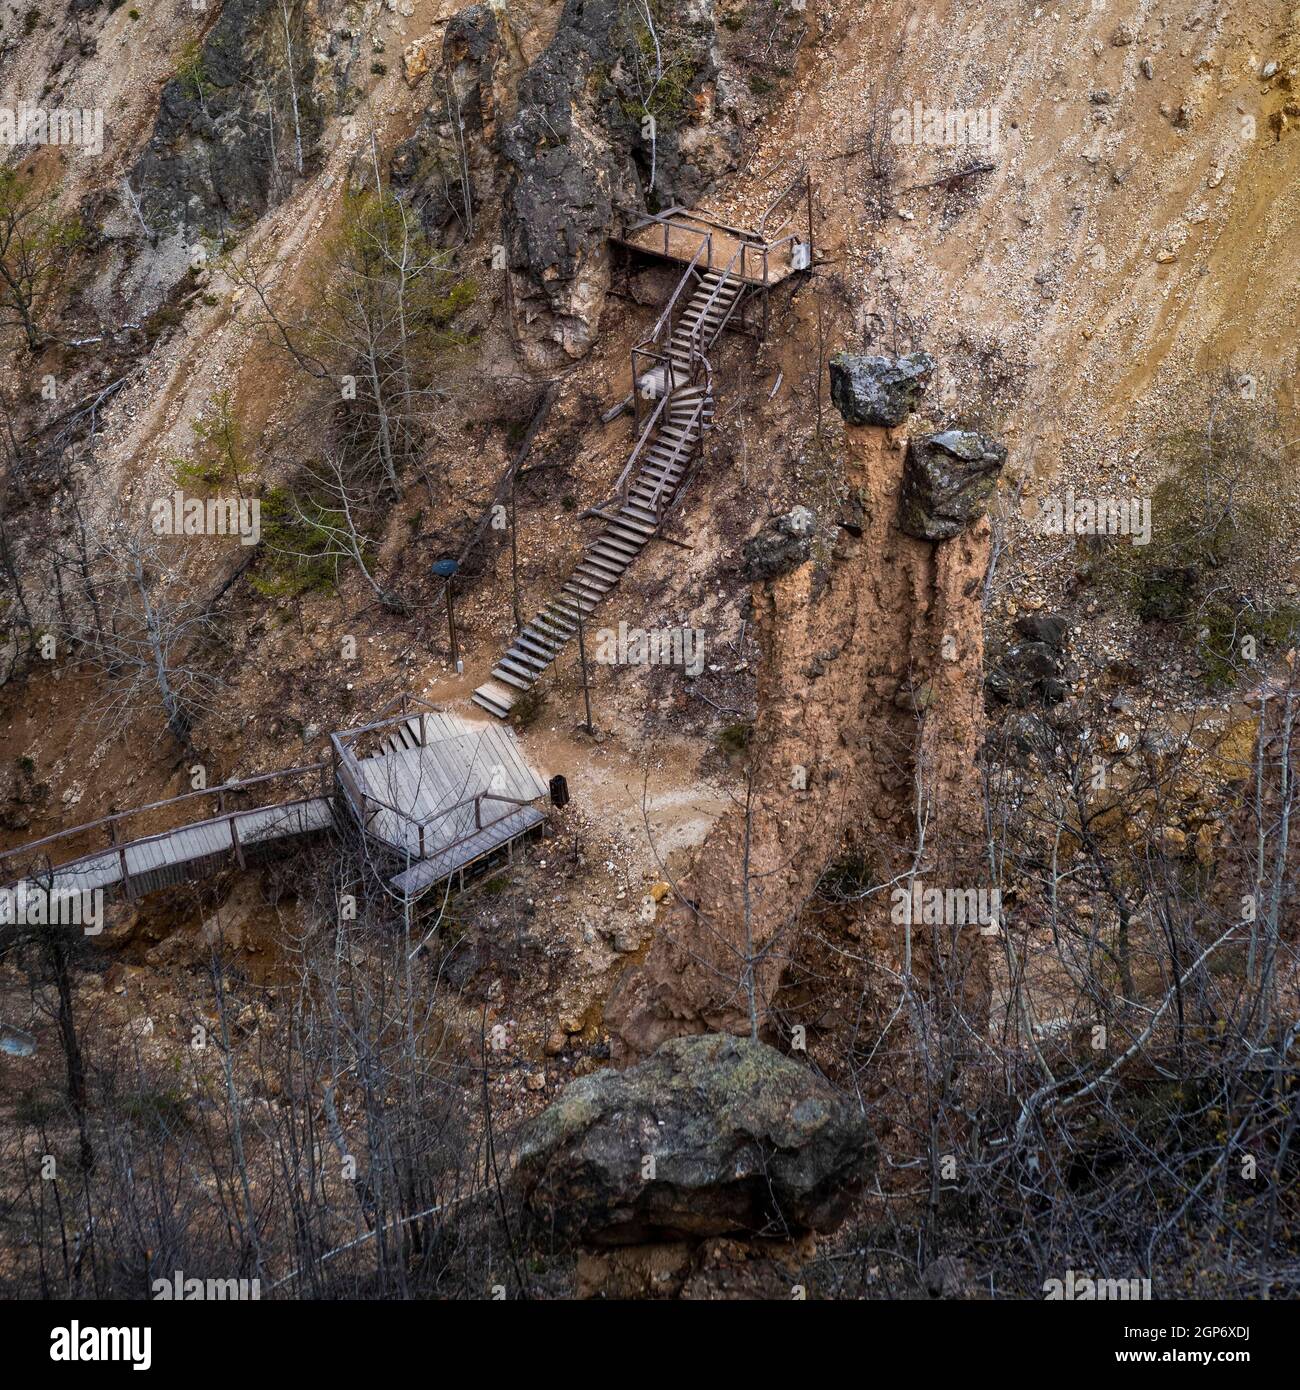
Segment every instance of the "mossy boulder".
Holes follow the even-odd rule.
[[[852,354],[837,351],[829,361],[831,399],[847,423],[856,426],[897,427],[916,408],[934,370],[935,362],[928,354],[921,352],[899,357]]]
[[[1004,445],[976,431],[953,429],[910,440],[905,465],[899,526],[905,533],[923,539],[935,541],[953,538],[982,515],[1008,454]]]
[[[574,1081],[554,1104],[524,1127],[515,1170],[530,1214],[561,1237],[601,1246],[726,1235],[787,1236],[834,1230],[874,1166],[874,1147],[859,1108],[843,1099],[810,1068],[755,1040],[711,1034],[670,1039],[645,1061],[624,1071],[607,1070]]]

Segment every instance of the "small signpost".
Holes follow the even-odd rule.
[[[459,569],[459,563],[453,559],[444,559],[432,563],[431,570],[436,576],[444,578],[446,582],[445,588],[451,651],[451,659],[455,670],[458,675],[463,673],[463,663],[459,656],[458,639],[454,613],[454,579]]]

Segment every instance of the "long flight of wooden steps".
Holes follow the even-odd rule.
[[[507,717],[517,700],[532,688],[578,630],[580,613],[582,623],[619,582],[628,567],[659,528],[664,512],[682,485],[705,430],[711,427],[714,405],[704,386],[684,385],[673,390],[658,417],[651,419],[638,442],[639,466],[616,513],[612,514],[556,596],[522,629],[492,672],[492,678],[473,693],[473,702],[499,718]],[[744,291],[744,282],[724,272],[704,272],[672,334],[667,353],[673,365],[673,380],[690,381],[693,362],[713,343]],[[662,395],[667,373],[660,367],[637,382],[636,388],[654,399]]]

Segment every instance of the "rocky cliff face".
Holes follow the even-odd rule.
[[[347,8],[337,0],[319,0],[309,5],[286,10],[277,0],[226,0],[207,34],[184,48],[179,71],[164,87],[153,132],[131,175],[145,221],[155,234],[182,230],[191,242],[202,236],[223,242],[229,234],[246,227],[287,195],[296,180],[315,172],[325,119],[335,113],[335,98],[360,45],[346,22],[335,27],[335,14]]]
[[[415,134],[397,147],[391,165],[394,181],[420,198],[424,219],[451,243],[472,236],[481,217],[495,217],[494,196],[499,179],[498,138],[506,84],[507,53],[497,14],[487,5],[473,5],[454,16],[445,27],[438,65],[430,74],[426,108]],[[428,44],[415,45],[406,55],[408,81],[418,82],[423,65],[429,61]]]
[[[849,499],[843,516],[824,518],[810,551],[794,551],[787,566],[757,571],[752,605],[764,652],[752,753],[753,787],[747,802],[719,821],[700,851],[699,871],[681,885],[683,901],[668,915],[643,966],[625,974],[610,1001],[606,1017],[623,1060],[646,1054],[672,1035],[715,1030],[747,1032],[754,1017],[763,1036],[775,1038],[783,1026],[772,1006],[788,973],[810,964],[799,918],[825,879],[846,862],[869,864],[859,888],[905,877],[915,866],[938,882],[979,882],[977,746],[982,722],[980,579],[988,559],[988,521],[937,547],[899,530],[902,437],[877,427],[847,430]],[[975,1015],[983,1006],[989,981],[977,937],[967,931],[913,942],[913,966],[925,981],[947,971]],[[888,922],[888,893],[879,893],[856,907],[880,960],[898,961],[907,947],[901,930]],[[826,984],[834,972],[821,972],[820,1005],[809,1017],[824,1020],[835,1007]],[[919,826],[925,855],[913,859]],[[784,1020],[801,1020],[797,1007]]]
[[[598,329],[609,278],[608,235],[621,219],[616,209],[694,204],[715,179],[735,165],[740,136],[728,113],[712,0],[693,0],[674,8],[652,4],[644,11],[621,0],[567,0],[555,38],[520,81],[517,113],[503,133],[502,150],[507,168],[503,229],[517,331],[530,356],[541,365],[585,355]]]

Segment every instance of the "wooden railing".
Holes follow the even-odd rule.
[[[365,788],[359,764],[352,747],[363,735],[403,724],[417,707],[436,713],[438,708],[417,697],[404,694],[388,704],[387,709],[399,708],[399,714],[347,730],[331,734],[334,779],[363,833],[386,847],[390,852],[399,849],[393,842],[370,831],[368,823],[376,810],[385,810],[416,831],[417,858],[426,858],[426,829],[466,805],[475,807],[475,830],[437,847],[439,854],[462,844],[482,829],[489,828],[514,813],[510,810],[485,823],[483,819],[483,801],[504,802],[515,808],[527,806],[531,802],[484,791],[420,817]]]
[[[772,261],[784,247],[804,242],[808,249],[808,264],[811,265],[814,236],[813,186],[809,172],[801,171],[766,208],[756,229],[738,227],[728,223],[706,210],[674,207],[655,213],[616,208],[626,218],[624,240],[647,227],[661,227],[663,234],[663,255],[670,256],[673,231],[683,236],[700,238],[700,245],[695,260],[704,252],[706,269],[714,269],[714,236],[721,233],[740,242],[737,273],[746,280],[767,284]],[[805,231],[780,235],[799,215],[794,209],[773,233],[767,230],[770,219],[796,197],[803,199],[806,220]]]
[[[224,783],[216,787],[200,789],[105,816],[79,826],[68,828],[9,850],[0,851],[0,881],[8,880],[13,872],[11,862],[20,858],[42,860],[38,873],[42,876],[100,858],[108,851],[117,850],[124,884],[127,880],[125,852],[127,848],[157,842],[195,825],[229,823],[235,855],[240,853],[237,821],[268,806],[227,808],[226,799],[255,787],[294,777],[315,775],[323,778],[330,768],[327,762],[319,762]],[[143,835],[123,834],[123,828],[134,818],[207,798],[215,799],[215,814]],[[50,858],[49,847],[103,831],[108,841],[102,846],[57,861]],[[288,809],[308,804],[315,798],[304,796],[285,801],[274,801],[271,806]],[[319,795],[329,795],[328,787],[322,786]]]

